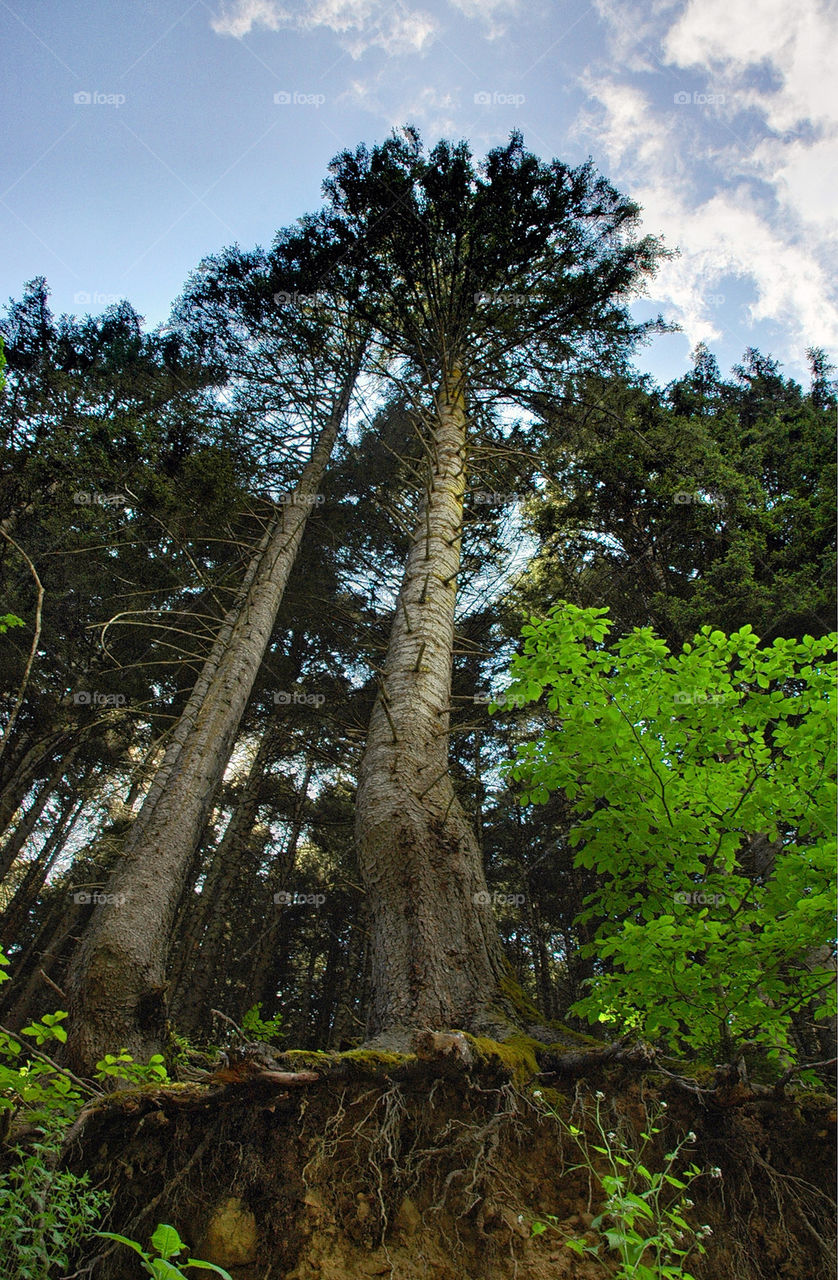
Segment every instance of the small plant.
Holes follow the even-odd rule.
[[[606,1196],[590,1228],[604,1238],[594,1244],[578,1238],[564,1239],[565,1246],[580,1255],[590,1255],[610,1271],[611,1264],[606,1252],[619,1254],[620,1265],[612,1280],[695,1280],[684,1268],[690,1252],[706,1253],[702,1240],[711,1234],[710,1226],[690,1227],[683,1214],[694,1205],[685,1193],[703,1171],[693,1164],[679,1176],[676,1170],[684,1148],[695,1142],[695,1134],[689,1133],[664,1158],[664,1168],[653,1173],[643,1162],[648,1146],[660,1129],[666,1104],[662,1102],[648,1110],[640,1147],[634,1149],[619,1125],[616,1131],[607,1128],[602,1116],[603,1093],[596,1092],[593,1120],[600,1141],[591,1144],[585,1129],[565,1122],[555,1109],[541,1102],[541,1108],[554,1118],[574,1142],[583,1159],[569,1170],[586,1169],[599,1181]],[[531,1233],[536,1236],[550,1230],[559,1231],[559,1219],[545,1214],[546,1221],[534,1220]],[[596,1155],[604,1158],[609,1172],[598,1173]],[[713,1168],[709,1175],[721,1178],[721,1169]],[[541,1101],[542,1095],[537,1091],[534,1096]]]
[[[66,1039],[66,1032],[60,1024],[68,1015],[59,1010],[23,1027],[19,1036],[0,1030],[0,1133],[8,1128],[19,1111],[25,1111],[28,1122],[50,1133],[71,1121],[82,1105],[82,1096],[73,1078],[44,1054],[29,1056],[23,1036],[32,1037],[39,1049],[51,1039],[63,1043]],[[0,983],[10,980],[5,970],[10,962],[0,950]]]
[[[262,1002],[258,1002],[245,1013],[242,1018],[242,1031],[255,1039],[267,1042],[280,1039],[284,1033],[281,1029],[282,1016],[279,1012],[271,1018],[264,1021],[261,1017]]]
[[[164,1084],[170,1082],[163,1056],[159,1054],[152,1055],[147,1064],[135,1062],[132,1056],[125,1048],[117,1054],[107,1054],[96,1065],[95,1079],[102,1081],[109,1079],[122,1079],[133,1084]]]
[[[232,1280],[230,1274],[223,1268],[215,1264],[189,1257],[175,1265],[171,1260],[188,1251],[188,1247],[181,1239],[176,1229],[170,1225],[159,1224],[151,1238],[151,1244],[158,1257],[153,1257],[137,1242],[118,1234],[102,1231],[95,1233],[100,1237],[113,1240],[130,1248],[140,1256],[145,1272],[155,1280],[188,1280],[181,1268],[196,1268],[213,1272],[225,1280]]]

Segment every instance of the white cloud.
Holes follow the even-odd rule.
[[[682,15],[664,37],[663,50],[667,61],[682,68],[697,67],[723,74],[727,82],[734,85],[750,68],[769,67],[778,81],[774,90],[748,92],[749,101],[763,110],[769,128],[783,132],[806,120],[815,124],[838,121],[838,99],[834,84],[835,49],[838,45],[838,11],[821,4],[819,0],[797,0],[792,9],[784,0],[690,0]]]
[[[288,7],[275,0],[224,0],[221,11],[212,21],[212,28],[218,34],[241,38],[260,27],[273,31],[288,29],[304,32],[325,29],[336,34],[354,58],[360,58],[368,48],[380,47],[389,57],[422,52],[433,40],[439,27],[435,18],[427,12],[407,9],[402,5],[389,3],[385,0],[297,0]]]
[[[421,127],[422,133],[427,136],[459,136],[458,103],[454,94],[428,85],[405,93],[403,86],[395,83],[391,68],[384,68],[371,78],[353,80],[339,100],[359,107],[386,121],[391,127],[397,127],[408,121]]]
[[[508,22],[501,17],[507,10],[511,14],[518,9],[518,0],[449,0],[450,4],[470,19],[483,21],[487,26],[486,35],[488,39],[495,39],[505,34],[508,28]]]
[[[834,174],[838,168],[838,96],[833,92],[831,60],[838,43],[838,14],[829,12],[816,0],[798,0],[792,14],[783,0],[691,0],[675,9],[671,0],[651,0],[632,8],[630,24],[613,0],[597,0],[597,8],[608,25],[611,64],[607,72],[580,78],[591,102],[578,120],[578,130],[607,153],[614,181],[643,205],[646,229],[662,232],[681,257],[664,264],[653,287],[655,299],[683,326],[692,343],[719,337],[722,317],[729,337],[746,345],[748,324],[774,319],[786,332],[787,350],[774,353],[798,362],[805,345],[838,345],[838,309],[831,294],[831,265],[836,235]],[[735,315],[720,296],[732,276],[751,289],[754,296],[739,334]],[[724,95],[723,105],[697,105],[696,73],[703,74],[705,92]],[[689,104],[676,106],[673,89],[689,92]],[[683,85],[672,69],[684,72]]]
[[[262,26],[275,31],[288,24],[289,16],[274,0],[234,0],[224,4],[220,14],[212,19],[211,26],[216,33],[241,38],[249,33],[254,27]]]

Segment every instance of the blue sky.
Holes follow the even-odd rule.
[[[659,337],[637,359],[662,382],[683,372],[695,342],[706,340],[726,372],[750,344],[781,359],[788,374],[805,379],[805,348],[816,344],[838,354],[838,307],[835,292],[838,102],[832,66],[838,42],[838,10],[817,0],[580,0],[87,0],[0,0],[4,18],[2,99],[6,127],[0,146],[0,297],[18,297],[27,278],[46,275],[56,312],[95,312],[126,296],[151,326],[164,320],[188,273],[203,256],[229,244],[268,244],[276,230],[317,205],[328,161],[343,148],[382,139],[396,124],[416,123],[426,141],[466,137],[479,156],[519,127],[530,150],[576,164],[590,156],[615,184],[644,205],[644,226],[681,251],[660,273],[638,314],[662,314],[684,326],[683,334]]]

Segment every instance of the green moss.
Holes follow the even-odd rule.
[[[339,1059],[343,1061],[349,1061],[371,1066],[384,1066],[392,1068],[416,1060],[416,1055],[378,1050],[355,1049],[346,1051],[338,1055]]]
[[[337,1060],[337,1055],[323,1051],[305,1050],[288,1050],[276,1055],[277,1061],[282,1065],[287,1066],[293,1070],[321,1068]]]
[[[517,1014],[529,1022],[542,1023],[543,1019],[537,1007],[510,972],[500,978],[499,987],[502,996],[512,1007]]]
[[[522,1023],[544,1028],[553,1034],[555,1041],[549,1045],[539,1044],[541,1049],[550,1049],[555,1052],[565,1051],[569,1048],[602,1048],[603,1042],[591,1036],[572,1030],[560,1021],[544,1018],[532,1000],[524,991],[513,975],[511,969],[499,980],[499,991],[501,998],[496,1009],[502,1018],[508,1018],[510,1009],[514,1012],[515,1017]],[[513,1039],[514,1035],[506,1039]]]
[[[536,1054],[545,1047],[538,1041],[523,1034],[515,1034],[502,1041],[497,1041],[482,1037],[475,1037],[467,1034],[466,1038],[479,1062],[485,1065],[502,1065],[517,1084],[522,1086],[539,1072],[539,1066]]]

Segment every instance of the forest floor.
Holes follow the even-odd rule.
[[[357,1280],[377,1275],[406,1280],[590,1280],[612,1273],[597,1260],[578,1257],[562,1243],[568,1237],[592,1243],[599,1237],[589,1227],[603,1195],[595,1177],[579,1165],[579,1151],[556,1115],[585,1125],[597,1090],[603,1118],[622,1134],[642,1133],[652,1099],[666,1100],[665,1123],[644,1156],[652,1171],[690,1130],[695,1134],[688,1161],[709,1172],[691,1186],[690,1225],[709,1225],[705,1257],[692,1254],[687,1268],[700,1280],[819,1280],[833,1275],[834,1102],[825,1095],[746,1096],[698,1094],[627,1066],[601,1065],[582,1077],[525,1079],[501,1058],[485,1057],[468,1070],[447,1060],[358,1051],[342,1054],[278,1054],[283,1068],[316,1070],[319,1080],[288,1086],[261,1079],[218,1087],[195,1083],[124,1090],[90,1106],[67,1146],[63,1163],[110,1190],[113,1200],[107,1228],[146,1243],[158,1222],[174,1224],[197,1258],[224,1265],[235,1280]],[[90,1280],[136,1280],[135,1257],[122,1246],[100,1247]],[[550,1215],[556,1225],[534,1238],[531,1224]]]

